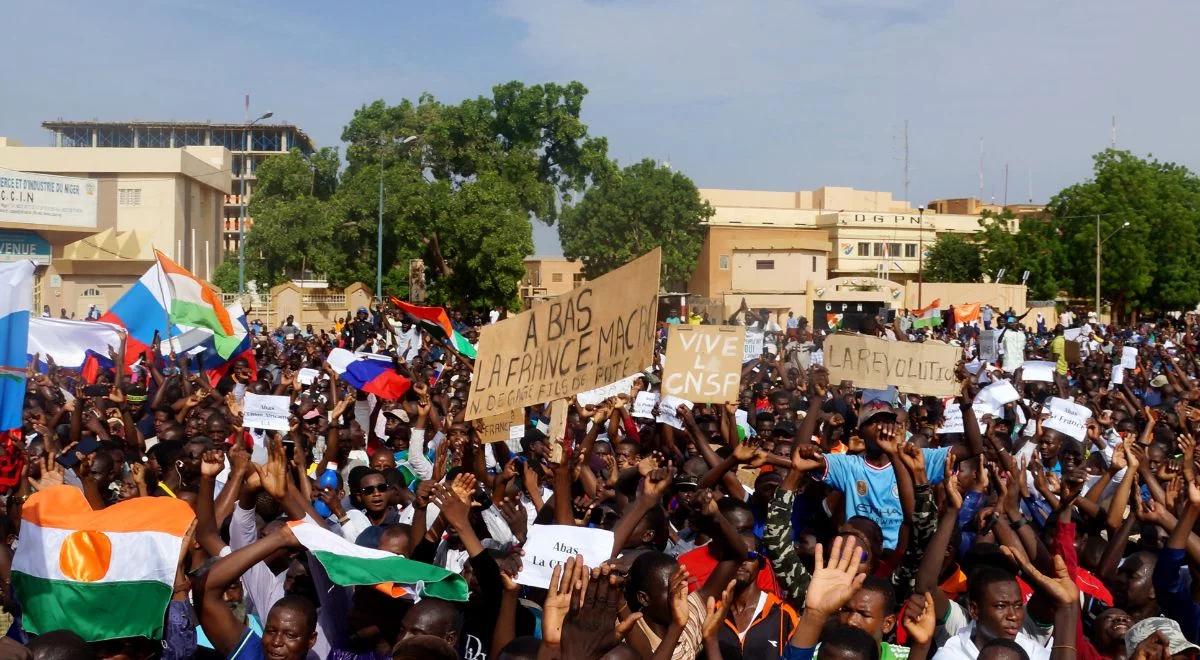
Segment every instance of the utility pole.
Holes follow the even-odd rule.
[[[979,143],[979,163],[978,172],[979,194],[979,199],[981,204],[985,198],[984,195],[984,159],[983,138],[980,136]]]
[[[903,147],[904,161],[903,184],[903,189],[904,199],[907,204],[910,200],[909,195],[910,176],[909,171],[909,157],[908,122],[907,118],[904,122]]]
[[[1003,206],[1007,206],[1008,183],[1008,179],[1009,169],[1008,162],[1005,165],[1004,185],[1003,202]]]
[[[1096,214],[1096,266],[1095,289],[1095,311],[1097,324],[1101,317],[1100,299],[1101,277],[1101,250],[1100,227],[1100,214]]]

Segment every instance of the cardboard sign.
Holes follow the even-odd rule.
[[[523,438],[525,421],[524,409],[522,408],[483,418],[483,427],[479,433],[482,443],[490,443],[510,440],[513,428],[519,428],[521,432],[517,439]]]
[[[252,428],[285,431],[289,431],[290,405],[290,396],[261,395],[246,393],[243,402],[243,427]]]
[[[618,269],[508,319],[482,327],[465,417],[468,421],[538,403],[571,396],[626,377],[652,363],[657,327],[657,312],[662,250],[658,248]]]
[[[1022,366],[1022,380],[1026,382],[1054,382],[1054,376],[1056,368],[1056,363],[1049,361],[1025,361]]]
[[[1082,442],[1086,437],[1086,421],[1092,417],[1091,410],[1070,400],[1055,397],[1049,399],[1047,408],[1051,416],[1043,423],[1043,428],[1052,429]]]
[[[994,363],[999,359],[998,346],[998,331],[994,330],[985,330],[980,332],[978,344],[979,346],[979,359],[986,363]]]
[[[609,398],[621,395],[629,395],[633,387],[633,383],[637,376],[633,375],[622,379],[604,386],[583,392],[579,392],[575,397],[581,406],[597,406]]]
[[[956,366],[962,355],[962,348],[934,342],[917,343],[888,341],[872,337],[837,334],[826,340],[826,364],[832,384],[848,379],[858,388],[884,389],[893,385],[905,392],[933,396],[954,396],[960,388],[955,372]]]
[[[604,529],[558,525],[536,525],[529,525],[527,540],[523,547],[522,568],[516,579],[517,584],[540,588],[548,588],[553,570],[557,565],[564,565],[572,556],[582,555],[588,568],[596,568],[610,558],[614,541],[613,532]]]
[[[1122,351],[1120,367],[1124,369],[1136,369],[1138,365],[1137,366],[1138,351],[1137,347],[1125,346]]]
[[[1081,347],[1080,343],[1072,341],[1065,341],[1065,353],[1066,359],[1069,364],[1076,365],[1082,363],[1081,351]]]
[[[702,403],[721,403],[739,401],[739,387],[746,328],[741,326],[708,326],[674,325],[669,328],[666,349],[669,364],[664,365],[662,380],[663,393]]]
[[[693,406],[692,402],[670,395],[663,395],[659,403],[659,411],[656,421],[667,424],[678,430],[682,430],[684,426],[682,419],[678,417],[676,413],[677,409],[680,405],[684,405],[690,410]]]
[[[640,391],[636,397],[631,414],[632,417],[644,419],[654,419],[654,407],[659,401],[659,394],[647,391]]]
[[[550,420],[546,434],[550,441],[554,443],[561,443],[566,429],[569,406],[569,401],[566,399],[559,399],[550,403]]]

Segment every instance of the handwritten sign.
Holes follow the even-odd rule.
[[[285,431],[289,431],[290,403],[290,396],[259,395],[247,392],[243,402],[243,425],[248,428],[252,428]]]
[[[659,403],[659,413],[656,420],[658,422],[667,424],[678,430],[682,430],[684,427],[682,419],[676,414],[679,406],[682,405],[691,410],[693,406],[692,402],[670,395],[663,395]]]
[[[986,363],[994,363],[999,359],[998,348],[998,332],[995,330],[985,330],[980,332],[979,337],[979,359]]]
[[[1054,382],[1054,376],[1056,365],[1054,362],[1046,361],[1025,361],[1022,366],[1022,380],[1026,382]]]
[[[630,394],[636,375],[622,378],[622,379],[604,386],[583,392],[580,392],[575,396],[581,406],[595,406],[612,397],[623,395],[627,396]]]
[[[517,439],[523,438],[525,421],[524,408],[514,410],[483,418],[482,422],[483,426],[479,433],[482,443],[490,443],[504,441],[511,439],[514,428],[521,429]]]
[[[762,356],[765,344],[765,335],[764,331],[755,329],[748,329],[745,335],[743,355],[743,363],[754,360]]]
[[[647,391],[640,391],[635,399],[631,415],[632,417],[644,419],[654,419],[654,414],[653,410],[659,401],[659,394]]]
[[[666,350],[669,363],[663,367],[662,389],[664,393],[703,403],[724,403],[739,400],[739,384],[746,330],[743,326],[707,326],[675,325],[669,328]]]
[[[465,418],[471,420],[538,403],[571,396],[626,377],[652,363],[657,326],[657,310],[662,251],[658,248],[618,269],[508,319],[482,327]]]
[[[1086,422],[1092,415],[1091,410],[1070,400],[1054,397],[1049,399],[1047,407],[1050,414],[1049,419],[1044,422],[1043,427],[1057,431],[1080,441],[1084,441],[1086,437]]]
[[[523,548],[522,568],[516,579],[517,584],[540,588],[548,588],[553,570],[557,565],[565,565],[569,558],[576,555],[582,555],[587,566],[592,568],[597,567],[611,557],[614,540],[613,532],[598,528],[591,528],[562,525],[535,525],[529,527],[527,540]]]
[[[826,364],[831,382],[850,381],[858,388],[883,389],[895,384],[903,392],[934,396],[951,396],[956,394],[960,386],[954,370],[962,354],[962,348],[934,342],[914,343],[889,341],[867,336],[836,334],[826,340]]]

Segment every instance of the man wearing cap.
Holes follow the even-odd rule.
[[[822,481],[845,493],[845,517],[862,516],[875,521],[883,531],[885,549],[895,549],[904,515],[899,494],[899,488],[893,465],[904,437],[904,427],[898,423],[897,411],[886,401],[872,401],[858,412],[858,433],[865,443],[866,451],[862,454],[816,454],[811,458],[802,458],[797,467],[805,471],[816,470]],[[952,452],[959,461],[982,453],[982,441],[969,399],[963,406],[967,445],[923,450],[927,482],[936,485],[943,480],[947,460]]]
[[[346,340],[346,348],[350,350],[359,350],[370,342],[375,333],[375,328],[369,319],[367,307],[360,307],[357,311],[355,319],[349,323],[343,331],[343,335]]]
[[[1125,641],[1127,656],[1131,658],[1138,657],[1161,658],[1161,650],[1165,650],[1167,655],[1173,658],[1195,657],[1200,651],[1200,647],[1189,641],[1184,635],[1177,621],[1166,617],[1150,617],[1130,626],[1126,634]],[[1138,655],[1139,647],[1146,652],[1144,656]]]
[[[1146,390],[1142,395],[1143,402],[1150,407],[1157,407],[1161,405],[1166,397],[1171,394],[1169,380],[1165,374],[1160,374],[1151,379]]]

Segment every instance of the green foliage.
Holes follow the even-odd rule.
[[[932,246],[924,262],[924,280],[932,282],[977,282],[981,280],[982,272],[982,258],[980,246],[959,234],[940,234],[937,240]]]
[[[586,277],[594,278],[620,266],[655,247],[663,247],[662,283],[670,291],[685,290],[703,243],[705,229],[702,223],[713,215],[713,209],[700,196],[693,182],[683,174],[658,165],[648,158],[605,178],[588,190],[578,204],[564,210],[559,223],[559,233],[566,257],[582,260]]]
[[[215,268],[211,280],[216,287],[227,293],[233,293],[237,291],[238,281],[238,263],[236,254],[230,255]]]
[[[1010,284],[1019,284],[1024,271],[1029,270],[1030,276],[1026,283],[1029,288],[1028,297],[1032,299],[1054,299],[1063,283],[1062,273],[1066,254],[1063,248],[1063,242],[1057,234],[1053,224],[1043,219],[1031,218],[1021,222],[1019,232],[1013,234],[1011,227],[1016,218],[1010,211],[1006,210],[998,215],[985,210],[980,222],[984,230],[974,238],[982,249],[982,271],[994,277],[1002,268],[1006,273],[999,281]]]
[[[1055,228],[1063,241],[1065,253],[1073,258],[1061,260],[1062,275],[1073,295],[1090,298],[1094,294],[1096,227],[1099,214],[1099,232],[1102,243],[1102,297],[1112,302],[1119,316],[1128,309],[1186,309],[1200,303],[1200,274],[1194,266],[1200,259],[1200,179],[1185,167],[1110,149],[1094,156],[1094,178],[1062,190],[1048,203]]]

